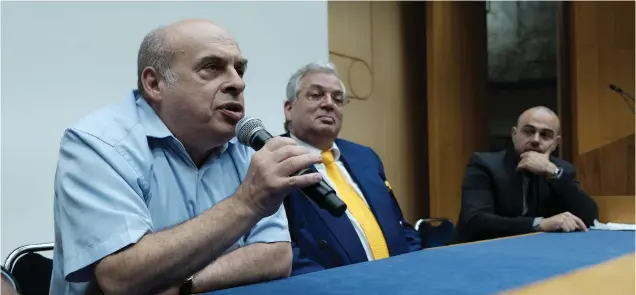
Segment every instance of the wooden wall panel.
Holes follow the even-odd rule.
[[[386,173],[407,221],[413,222],[426,214],[421,195],[416,189],[417,181],[413,176],[418,166],[413,157],[418,151],[412,139],[412,117],[409,112],[412,98],[407,92],[406,72],[408,66],[404,62],[404,50],[403,23],[401,19],[401,4],[397,2],[347,2],[333,1],[328,3],[330,60],[337,66],[349,90],[362,97],[352,99],[350,104],[345,108],[343,128],[339,137],[369,146],[377,152],[383,161]]]
[[[599,221],[605,223],[610,222],[619,223],[636,224],[634,196],[632,195],[619,195],[615,196],[592,196],[599,208]]]
[[[427,7],[426,11],[428,99],[428,129],[430,200],[430,213],[432,217],[448,217],[456,221],[459,213],[461,197],[461,186],[467,162],[471,154],[476,151],[484,151],[487,147],[488,130],[486,116],[487,45],[485,4],[481,2],[447,2],[435,1],[426,3]]]
[[[569,2],[569,21],[570,31],[572,96],[571,101],[573,144],[573,160],[578,169],[581,185],[589,194],[599,198],[606,196],[632,196],[632,208],[634,199],[634,115],[622,97],[608,88],[608,84],[616,84],[629,93],[634,93],[634,52],[634,2],[618,2],[603,1],[599,2]]]
[[[633,114],[619,95],[609,90],[608,84],[617,84],[630,93],[634,93],[634,2],[616,2],[602,1],[600,2],[571,2],[572,54],[572,63],[574,70],[572,74],[575,100],[574,107],[578,118],[575,123],[578,143],[576,150],[577,154],[583,154],[611,143],[618,139],[624,138],[634,133]],[[625,15],[624,10],[630,11]]]

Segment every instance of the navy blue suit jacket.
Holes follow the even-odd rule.
[[[292,242],[293,260],[292,276],[361,262],[368,261],[363,247],[349,219],[345,214],[338,218],[333,216],[327,211],[320,208],[312,201],[299,192],[295,192],[287,197],[284,204],[289,223],[289,228]],[[352,178],[356,182],[367,201],[379,224],[384,234],[391,256],[402,254],[421,249],[421,242],[419,234],[411,225],[406,222],[391,189],[385,184],[386,178],[382,162],[376,153],[370,148],[346,140],[336,139],[336,143],[340,151],[340,158]]]

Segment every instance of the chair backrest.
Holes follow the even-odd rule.
[[[50,282],[52,271],[52,260],[38,253],[38,252],[49,251],[53,250],[54,243],[45,243],[43,244],[34,244],[22,246],[11,252],[5,262],[5,268],[11,273],[20,289],[22,295],[49,295]]]
[[[429,219],[422,219],[418,221],[415,228],[420,234],[421,239],[423,248],[430,248],[448,245],[451,243],[453,237],[454,231],[454,226],[453,222],[449,219],[445,218],[433,218]]]

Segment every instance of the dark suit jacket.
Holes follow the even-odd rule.
[[[519,161],[518,155],[511,148],[497,152],[474,153],[470,159],[462,186],[462,198],[461,209],[456,234],[456,242],[465,242],[509,236],[533,232],[533,222],[535,217],[542,217],[546,218],[568,211],[581,219],[588,226],[592,225],[594,220],[598,218],[598,209],[596,204],[580,187],[577,180],[575,167],[569,163],[555,157],[549,157],[553,163],[564,170],[561,178],[552,180],[526,172],[520,172],[515,171]],[[527,199],[527,213],[522,216],[523,205],[522,178],[523,173],[529,176]]]
[[[325,210],[319,208],[315,203],[298,192],[293,192],[284,202],[292,241],[293,259],[292,276],[355,263],[367,261],[367,257],[360,241],[346,213],[337,219]],[[404,219],[398,204],[392,192],[385,183],[386,179],[381,160],[372,149],[346,140],[337,139],[336,143],[341,153],[340,159],[344,164],[352,179],[356,182],[371,208],[384,234],[391,256],[402,254],[421,249],[420,235]],[[312,170],[316,171],[312,164]]]

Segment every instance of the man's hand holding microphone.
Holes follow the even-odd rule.
[[[276,206],[281,204],[286,196],[294,190],[299,190],[319,207],[327,211],[334,216],[339,217],[343,215],[347,207],[337,195],[334,189],[322,179],[321,175],[308,167],[322,161],[322,156],[312,152],[307,148],[298,146],[294,139],[283,137],[274,137],[266,131],[261,121],[255,118],[245,117],[237,123],[236,132],[239,142],[251,147],[257,151],[253,156],[245,179],[239,189],[239,197],[243,200],[257,212],[269,216],[277,210]]]
[[[297,172],[322,161],[321,155],[313,153],[306,147],[298,146],[293,138],[275,137],[266,142],[262,148],[253,155],[246,177],[238,190],[237,196],[255,213],[264,217],[274,214],[279,208],[286,196],[294,190],[303,188],[320,182],[322,178],[320,174],[316,172],[306,174],[294,175]]]

